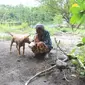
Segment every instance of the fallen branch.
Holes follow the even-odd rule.
[[[46,69],[43,71],[37,73],[28,80],[25,84],[26,85],[27,85],[37,76],[38,76],[43,73],[52,69],[56,67],[56,65],[55,65],[51,67],[47,69]]]
[[[55,41],[57,46],[64,55],[68,57],[68,54],[63,51],[59,45],[60,43],[60,39],[58,43],[55,37],[54,39]],[[68,58],[64,59],[64,61],[68,60],[66,59]]]
[[[57,46],[60,50],[61,52],[62,50],[63,54],[67,56],[67,54],[60,48],[59,43],[60,45],[60,39],[58,43],[56,39],[57,38],[54,38],[57,45]]]

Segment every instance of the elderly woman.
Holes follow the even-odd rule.
[[[41,23],[40,25],[36,25],[35,29],[36,27],[36,34],[34,38],[34,43],[36,44],[32,47],[32,51],[33,51],[35,55],[42,55],[47,53],[51,51],[50,50],[54,47],[52,47],[52,43],[49,32],[46,30],[45,30],[43,25]]]

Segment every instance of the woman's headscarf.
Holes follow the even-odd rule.
[[[37,29],[35,30],[39,29],[43,31],[44,31],[44,25],[42,24],[38,24],[38,26],[37,24],[35,28]]]
[[[38,35],[39,40],[42,41],[43,39],[42,38],[45,30],[44,29],[44,25],[40,24],[36,25],[35,29],[36,27],[36,32]]]

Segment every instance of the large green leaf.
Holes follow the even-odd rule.
[[[85,10],[85,0],[82,5],[83,10]]]
[[[85,10],[85,0],[76,0],[77,4],[80,6],[81,10]]]
[[[80,23],[81,21],[80,22],[81,18],[81,15],[80,14],[76,14],[72,16],[70,20],[70,23],[73,24]]]
[[[78,14],[81,10],[81,7],[77,4],[73,4],[71,8],[70,7],[70,11],[74,14]]]
[[[77,3],[81,3],[85,0],[76,0]]]
[[[80,15],[82,16],[80,20],[83,24],[85,20],[85,14],[84,13]]]

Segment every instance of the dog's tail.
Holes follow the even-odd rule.
[[[10,32],[5,32],[11,35],[12,36],[14,35]]]

